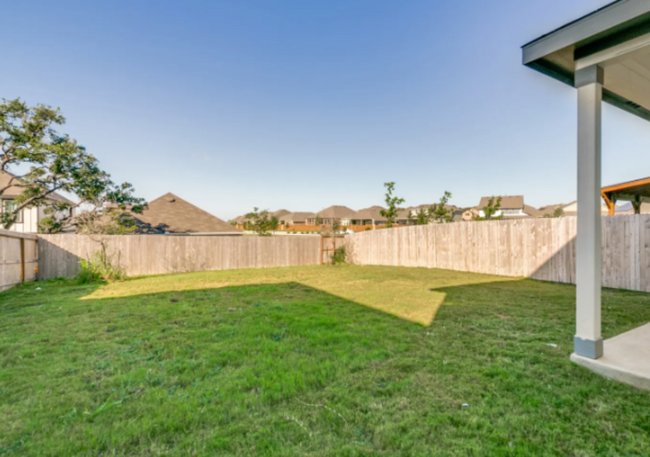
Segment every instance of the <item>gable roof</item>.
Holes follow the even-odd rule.
[[[345,206],[341,206],[333,205],[319,212],[318,215],[323,218],[348,219],[356,216],[356,212],[353,210]]]
[[[500,209],[524,209],[524,196],[501,196],[501,204]],[[478,209],[481,209],[488,206],[488,202],[491,198],[495,198],[495,202],[496,204],[496,199],[500,196],[494,196],[492,197],[482,197],[479,204]]]
[[[272,217],[275,217],[279,219],[284,216],[291,213],[291,212],[285,209],[281,209],[268,214]]]
[[[23,192],[23,188],[13,185],[0,194],[0,197],[17,197]],[[5,171],[0,171],[0,190],[6,186],[11,182],[12,178],[16,178],[15,174]],[[72,204],[73,202],[61,195],[55,192],[48,195],[47,199],[58,202],[70,203]]]
[[[412,213],[413,207],[409,207],[407,208],[398,210],[398,214],[397,215],[396,220],[408,220],[410,215],[412,215]]]
[[[290,221],[305,221],[310,218],[315,218],[316,214],[312,212],[294,212],[285,215],[280,218],[280,220]]]
[[[381,215],[381,211],[385,209],[380,206],[375,205],[370,207],[359,210],[353,218],[355,220],[385,220],[386,218]]]
[[[133,214],[134,218],[152,230],[159,233],[212,233],[241,232],[222,220],[182,199],[171,193],[168,193],[148,203],[148,208],[144,210],[142,214]]]
[[[542,207],[538,208],[539,213],[542,215],[548,214],[551,215],[554,213],[557,208],[563,209],[563,208],[568,205],[564,204],[553,204],[549,205],[546,205]]]
[[[533,207],[529,205],[524,205],[524,214],[525,212],[528,216],[535,217],[542,217],[544,214],[544,212]]]

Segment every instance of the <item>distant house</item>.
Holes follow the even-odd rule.
[[[548,205],[541,207],[537,210],[541,217],[549,216],[553,216],[555,212],[556,212],[558,208],[563,210],[563,209],[565,205],[563,204],[551,204],[553,205]],[[564,216],[564,211],[563,214]]]
[[[215,235],[240,235],[244,233],[231,225],[171,193],[168,193],[148,203],[148,208],[141,214],[133,214],[140,232],[151,234],[172,234]]]
[[[477,208],[467,208],[463,210],[462,210],[460,218],[463,221],[471,221],[475,219],[475,218],[479,216],[479,212]]]
[[[291,213],[291,212],[285,209],[281,209],[270,213],[269,214],[270,217],[274,217],[280,220],[285,216]]]
[[[307,221],[316,217],[316,214],[311,212],[292,212],[279,217],[280,224],[289,226],[296,225],[309,225]]]
[[[327,225],[332,225],[336,220],[343,226],[350,225],[352,220],[356,215],[355,211],[345,206],[341,206],[333,205],[321,211],[314,217],[307,219],[307,225],[317,225],[317,219],[320,219],[320,224]]]
[[[575,216],[577,215],[578,207],[577,201],[574,201],[562,207],[564,215],[569,216]],[[609,209],[606,204],[602,204],[601,207],[601,213],[603,216],[608,214],[609,210]]]
[[[48,204],[40,206],[34,206],[23,208],[18,214],[17,220],[8,230],[24,233],[38,233],[40,221],[52,215],[44,214]],[[14,199],[24,191],[22,187],[11,185],[0,194],[0,213],[8,212],[12,212],[17,208],[17,204]],[[0,189],[3,189],[17,179],[10,173],[0,171]],[[58,193],[50,193],[47,200],[53,203],[60,202],[73,203],[69,200]],[[55,217],[69,217],[71,209],[63,213],[54,214]]]
[[[402,225],[408,225],[414,223],[412,215],[413,207],[410,207],[398,210],[398,213],[394,220],[395,224]]]
[[[540,214],[538,210],[531,206],[524,204],[524,196],[502,196],[499,210],[492,216],[495,217],[511,218],[532,217],[540,217]],[[482,197],[478,206],[476,209],[479,217],[486,217],[483,208],[487,207],[490,199],[494,198],[494,205],[499,197],[495,196],[496,197]]]
[[[362,209],[356,212],[356,214],[352,217],[351,221],[351,225],[384,225],[386,222],[386,217],[380,213],[385,209],[380,206],[373,206],[368,208]]]
[[[244,223],[248,221],[248,220],[245,215],[241,215],[229,221],[230,224],[234,226],[243,226]]]
[[[621,205],[616,207],[615,214],[618,215],[630,215],[635,213],[633,206],[631,202],[626,202]],[[650,213],[650,203],[642,202],[640,206],[640,214],[646,214]]]
[[[415,206],[409,208],[412,220],[414,220],[417,218],[417,214],[422,210],[427,211],[436,204],[423,204]],[[458,207],[451,205],[445,205],[445,210],[446,208],[451,216],[453,222],[456,220],[454,216],[458,210]]]

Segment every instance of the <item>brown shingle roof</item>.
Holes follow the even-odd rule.
[[[524,196],[501,196],[501,209],[524,209]],[[494,198],[496,204],[496,199],[500,196],[496,196],[492,197],[482,197],[479,204],[479,210],[487,206],[490,198]]]
[[[524,205],[524,213],[532,217],[542,217],[545,213],[533,207],[528,205]]]
[[[286,215],[291,213],[291,212],[285,209],[281,209],[268,214],[272,217],[275,217],[279,219]]]
[[[222,220],[182,199],[171,193],[168,193],[148,203],[147,209],[141,214],[133,214],[134,218],[141,222],[154,231],[160,233],[212,233],[241,232]]]
[[[341,206],[333,205],[319,212],[318,214],[321,218],[348,219],[353,218],[357,215],[355,211],[345,206]]]
[[[413,206],[408,208],[402,209],[398,211],[398,216],[397,214],[396,220],[408,220],[412,210],[413,210]]]
[[[385,217],[381,215],[381,211],[385,209],[380,206],[374,206],[359,210],[353,218],[355,220],[385,220]]]
[[[538,210],[539,212],[542,216],[546,214],[552,215],[556,209],[557,208],[563,208],[567,205],[563,204],[556,204],[554,205],[547,205],[539,208]]]
[[[295,213],[290,213],[281,217],[280,220],[291,221],[305,221],[310,218],[315,218],[317,214],[310,212],[293,212]]]

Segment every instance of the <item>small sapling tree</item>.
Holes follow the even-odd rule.
[[[401,208],[399,207],[406,201],[402,198],[399,198],[393,195],[395,187],[395,182],[388,182],[384,184],[386,190],[385,199],[386,209],[382,209],[380,212],[382,216],[386,218],[386,227],[391,228],[395,221]]]

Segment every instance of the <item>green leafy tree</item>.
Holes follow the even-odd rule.
[[[413,219],[415,224],[418,225],[425,225],[429,224],[430,218],[430,214],[429,210],[424,208],[420,208],[416,213],[414,218],[409,214]]]
[[[322,217],[320,215],[316,215],[315,220],[315,225],[318,226],[322,225]]]
[[[432,223],[445,223],[453,221],[453,211],[447,206],[448,202],[452,195],[448,192],[446,190],[438,203],[432,205],[428,208],[420,208],[416,213],[413,222],[418,225],[426,225]]]
[[[246,229],[254,231],[261,236],[270,236],[272,231],[277,230],[278,226],[278,219],[270,216],[268,210],[264,210],[260,211],[259,208],[255,207],[253,212],[249,213],[245,216],[248,220],[246,224]]]
[[[271,231],[277,231],[279,228],[280,224],[278,219],[276,216],[272,216],[270,219],[269,223],[269,227]]]
[[[499,210],[501,206],[502,197],[491,197],[488,201],[487,205],[482,208],[484,215],[483,217],[479,216],[475,216],[473,220],[499,220],[503,218],[503,215],[497,216],[495,215]]]
[[[381,215],[386,218],[386,227],[391,228],[401,208],[399,207],[406,201],[402,198],[399,198],[393,195],[395,186],[395,182],[389,182],[384,183],[385,189],[386,187],[385,202],[387,208],[380,211]]]
[[[144,200],[133,196],[134,189],[128,182],[117,186],[111,179],[109,174],[99,168],[99,162],[72,138],[56,131],[54,127],[65,124],[65,119],[57,109],[42,105],[31,107],[19,99],[4,100],[0,104],[0,171],[9,174],[8,182],[0,188],[0,196],[9,189],[19,189],[20,193],[15,198],[11,210],[3,212],[0,219],[0,225],[7,229],[15,223],[20,212],[26,208],[45,206],[46,217],[42,220],[39,229],[45,232],[54,233],[70,227],[79,227],[89,220],[93,221],[91,228],[98,230],[101,225],[97,221],[103,218],[116,225],[126,221],[130,213],[141,213],[146,206]],[[57,192],[65,192],[77,196],[78,202],[54,200],[51,195]],[[77,211],[81,207],[85,211]]]
[[[439,203],[432,205],[429,209],[430,221],[437,223],[448,223],[453,221],[453,210],[448,207],[448,203],[452,196],[451,192],[445,191],[439,202]]]

